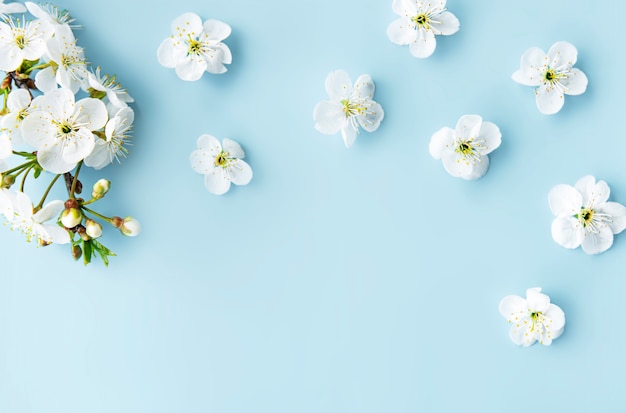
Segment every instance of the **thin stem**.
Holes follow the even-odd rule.
[[[50,191],[55,183],[61,175],[62,174],[57,174],[53,179],[46,190],[41,199],[37,207],[37,209],[41,208]]]
[[[84,161],[80,161],[78,164],[71,187],[69,195],[70,198],[75,198],[75,192],[79,174]]]
[[[89,213],[98,217],[99,218],[108,222],[111,222],[112,218],[108,217],[105,216],[91,209],[84,206],[84,204],[81,205],[81,206],[83,210]]]
[[[24,190],[26,179],[29,173],[33,168],[35,166],[31,165],[26,169],[26,170],[21,182],[20,191],[23,192],[24,192]]]
[[[16,171],[25,169],[29,167],[32,167],[34,161],[31,160],[8,170],[6,171],[2,171],[2,174],[6,175],[7,174],[11,174]]]
[[[49,62],[45,63],[44,63],[33,66],[22,73],[29,75],[33,70],[39,69],[42,69],[50,66],[52,64]]]

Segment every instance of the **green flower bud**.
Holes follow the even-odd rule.
[[[105,179],[100,179],[94,184],[92,192],[92,198],[96,199],[100,199],[109,191],[110,187],[110,181],[109,181]]]
[[[86,233],[89,237],[94,238],[99,238],[102,234],[102,226],[97,222],[90,219],[87,219],[85,225],[86,229]]]
[[[79,208],[65,208],[61,214],[61,222],[65,228],[73,228],[80,224],[82,220],[82,214]]]

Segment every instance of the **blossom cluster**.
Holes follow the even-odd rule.
[[[72,255],[77,259],[82,256],[85,263],[89,263],[93,256],[100,256],[106,264],[113,253],[98,241],[102,233],[102,223],[110,224],[126,235],[137,235],[140,225],[133,218],[107,217],[94,210],[92,204],[104,197],[111,183],[103,178],[94,183],[90,199],[80,197],[83,185],[79,178],[81,168],[88,167],[99,170],[127,156],[134,119],[134,111],[128,104],[134,100],[113,76],[102,73],[101,68],[92,66],[87,59],[83,48],[78,45],[74,32],[78,27],[68,12],[53,5],[27,2],[23,5],[18,3],[2,4],[0,10],[0,70],[6,74],[0,87],[4,102],[0,115],[0,210],[10,227],[26,234],[28,240],[36,240],[41,246],[54,243],[71,245]],[[36,203],[26,192],[27,182],[31,179],[51,179],[48,186]],[[67,199],[47,201],[52,189],[57,184],[65,184]]]

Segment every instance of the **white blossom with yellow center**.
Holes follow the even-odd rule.
[[[223,139],[221,145],[218,139],[208,134],[204,134],[198,138],[197,143],[198,149],[192,152],[190,158],[190,162],[193,170],[201,174],[205,175],[205,186],[208,191],[217,195],[222,195],[230,190],[231,182],[236,185],[247,185],[251,180],[253,175],[252,170],[248,164],[243,160],[245,154],[239,143],[227,138]]]
[[[547,54],[542,50],[536,47],[528,49],[521,58],[520,68],[512,76],[513,80],[523,85],[535,87],[536,103],[540,112],[544,114],[554,114],[560,111],[564,103],[564,95],[579,95],[585,92],[588,82],[586,75],[580,70],[573,67],[577,60],[577,49],[571,44],[563,40],[554,44],[549,50]]]
[[[510,295],[503,298],[499,305],[499,313],[511,324],[510,337],[515,344],[527,347],[537,342],[544,345],[551,345],[553,340],[557,338],[563,333],[565,322],[565,316],[561,308],[549,302],[550,298],[546,295],[541,293],[541,288],[529,288],[526,293],[526,299],[515,295]]]
[[[46,42],[52,34],[50,30],[38,20],[32,21],[15,21],[9,18],[5,21],[0,21],[0,70],[7,72],[14,71],[19,68],[24,60],[36,61],[42,57],[46,51]]]
[[[370,75],[365,74],[358,77],[353,87],[349,76],[345,71],[339,70],[330,73],[326,78],[325,87],[330,100],[321,101],[315,107],[313,117],[315,122],[315,128],[322,133],[331,135],[340,132],[346,147],[350,147],[355,141],[361,127],[368,132],[374,132],[379,126],[384,117],[384,112],[381,105],[373,100],[375,87]]]
[[[489,166],[489,153],[498,148],[501,142],[501,134],[499,129],[494,123],[483,121],[479,115],[464,115],[458,121],[455,129],[445,127],[436,132],[431,138],[429,149],[431,156],[436,159],[441,159],[445,169],[450,175],[468,180],[480,179],[487,171]]]
[[[590,175],[582,178],[573,186],[561,184],[554,187],[550,192],[548,198],[551,211],[556,217],[552,224],[551,230],[554,241],[565,248],[574,249],[580,245],[585,253],[592,254],[601,253],[609,249],[613,244],[614,236],[626,229],[626,207],[616,202],[609,202],[610,188],[604,180],[596,182],[595,177]]]
[[[205,71],[214,74],[221,74],[227,71],[224,65],[232,63],[232,56],[229,48],[222,41],[232,33],[229,24],[211,18],[203,23],[200,17],[193,13],[185,13],[174,20],[171,26],[172,35],[163,41],[159,47],[157,53],[159,63],[168,68],[174,68],[180,79],[187,81],[197,81]]]
[[[460,24],[457,18],[450,12],[446,10],[446,0],[432,1],[402,0],[393,0],[392,9],[400,18],[391,23],[386,31],[391,42],[400,45],[408,45],[412,56],[419,58],[426,58],[432,55],[436,47],[436,35],[452,35],[459,30]]]

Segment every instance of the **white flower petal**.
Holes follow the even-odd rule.
[[[95,144],[95,139],[93,134],[87,128],[81,128],[69,137],[66,137],[63,146],[63,150],[62,154],[63,160],[69,164],[75,164],[87,157],[93,151]]]
[[[237,142],[232,140],[228,138],[224,138],[222,141],[222,147],[224,151],[229,153],[231,157],[241,159],[245,159],[245,153],[242,148]]]
[[[12,154],[13,147],[9,134],[5,132],[0,132],[0,160],[3,160],[9,158]]]
[[[215,157],[210,154],[208,150],[204,149],[197,149],[191,153],[190,158],[190,163],[193,170],[198,173],[203,174],[209,174],[215,167]]]
[[[482,155],[488,154],[499,147],[501,143],[501,133],[497,125],[491,122],[482,122],[479,133],[479,138],[484,139],[483,148],[478,149]]]
[[[550,62],[550,67],[555,68],[565,67],[570,68],[576,63],[577,59],[577,50],[571,43],[563,41],[559,41],[552,46],[549,50],[547,54],[548,58]]]
[[[462,156],[453,151],[447,151],[442,154],[442,162],[445,169],[450,175],[468,180],[474,180],[484,176],[488,169],[489,165],[489,160],[488,156],[482,156],[480,162],[473,163],[468,160],[464,160]]]
[[[453,129],[449,127],[444,127],[431,136],[431,140],[429,144],[429,151],[431,155],[434,159],[441,159],[442,156],[445,150],[451,147],[455,139],[455,133]]]
[[[341,105],[337,102],[333,101],[321,101],[316,106],[314,110],[313,117],[315,121],[315,129],[324,134],[335,134],[347,125],[346,116]]]
[[[59,200],[53,200],[55,201],[48,202],[43,208],[33,215],[33,220],[39,223],[43,223],[53,219],[56,220],[64,209],[64,202]]]
[[[417,38],[414,42],[410,44],[409,48],[411,53],[414,57],[421,58],[427,58],[432,55],[435,50],[436,46],[436,41],[434,33],[431,31],[427,31],[420,28],[417,31]]]
[[[354,88],[352,93],[352,97],[361,98],[359,99],[369,100],[373,99],[374,94],[375,90],[375,86],[369,74],[363,74],[358,77],[354,85]]]
[[[461,138],[465,140],[472,138],[477,138],[480,133],[482,122],[482,118],[477,115],[463,115],[457,122],[455,129],[455,134],[457,138]]]
[[[253,174],[251,167],[244,161],[240,159],[238,159],[228,168],[229,170],[232,183],[238,185],[246,185],[252,180]]]
[[[475,180],[480,178],[484,176],[487,172],[490,165],[490,161],[489,156],[485,155],[480,158],[480,160],[475,163],[471,165],[472,167],[470,172],[460,177],[466,180]]]
[[[25,89],[13,89],[9,94],[7,100],[7,107],[10,112],[18,112],[28,107],[31,101],[31,97],[29,91]]]
[[[551,211],[556,216],[564,215],[567,216],[572,216],[580,212],[580,210],[583,205],[583,198],[579,190],[569,185],[561,184],[552,188],[548,195],[548,200]]]
[[[387,31],[387,35],[390,41],[395,44],[402,45],[407,45],[412,43],[417,40],[417,32],[414,27],[411,23],[410,19],[404,17],[395,20],[388,26]]]
[[[541,76],[543,72],[543,67],[547,62],[547,57],[544,51],[536,47],[532,47],[525,51],[521,58],[520,69],[513,73],[512,77],[515,82],[528,86],[539,86],[543,80]]]
[[[212,50],[203,55],[206,65],[205,69],[208,73],[217,74],[224,74],[227,70],[223,63],[224,63],[226,59],[224,53],[224,48],[213,47]],[[228,56],[230,56],[230,50],[229,52]]]
[[[583,177],[576,182],[575,187],[581,194],[583,199],[583,205],[587,207],[592,207],[606,202],[610,195],[610,189],[607,183],[602,180],[596,182],[595,177],[588,175]]]
[[[92,98],[85,98],[76,102],[76,107],[75,112],[77,115],[74,122],[81,125],[85,128],[91,131],[101,129],[107,123],[108,115],[105,104],[101,100]]]
[[[55,224],[50,224],[46,225],[41,225],[39,231],[45,231],[46,237],[45,241],[50,242],[61,245],[69,243],[71,240],[68,231]],[[38,238],[42,238],[41,233]]]
[[[341,133],[344,143],[347,148],[350,148],[355,141],[357,137],[358,133],[359,132],[350,125],[350,123],[343,128],[341,129]]]
[[[531,326],[530,319],[524,319],[517,323],[513,323],[510,330],[510,337],[513,342],[517,345],[527,347],[533,344],[536,340],[530,329]]]
[[[216,137],[207,134],[203,134],[198,138],[197,142],[197,146],[199,149],[203,149],[208,151],[210,155],[214,158],[222,151],[222,147],[219,141]]]
[[[412,16],[417,15],[418,9],[416,1],[412,0],[393,0],[392,5],[392,9],[395,14],[402,16]]]
[[[203,29],[204,33],[208,36],[208,38],[214,41],[220,42],[230,36],[231,32],[231,27],[227,24],[221,21],[214,19],[209,19],[203,23]]]
[[[549,308],[550,300],[548,296],[542,293],[540,288],[529,288],[526,292],[526,298],[530,312],[539,312],[544,313]]]
[[[433,18],[432,26],[437,34],[447,35],[451,35],[457,32],[460,27],[460,23],[458,19],[455,15],[448,11],[444,11]]]
[[[566,248],[571,249],[577,248],[583,242],[583,231],[578,220],[570,216],[558,216],[553,222],[551,226],[551,231],[553,239],[556,243]]]
[[[608,224],[614,234],[618,234],[622,232],[626,227],[626,207],[616,202],[607,202],[600,208],[598,208],[597,212],[607,214],[611,216],[612,220]]]
[[[559,112],[563,106],[564,102],[564,96],[562,92],[557,89],[552,87],[545,87],[541,86],[536,91],[536,103],[538,108],[541,113],[550,115]]]
[[[349,99],[352,88],[352,83],[349,76],[345,71],[341,70],[337,70],[328,74],[325,81],[325,88],[327,93],[329,97],[333,100],[339,101],[345,99]]]
[[[37,111],[32,113],[24,119],[21,126],[23,139],[29,145],[38,150],[45,145],[49,145],[54,143],[55,128],[52,122],[53,120],[49,112]]]
[[[528,305],[527,301],[523,298],[519,296],[515,295],[509,295],[502,299],[499,305],[499,311],[502,316],[510,323],[518,321],[523,318],[528,314]]]
[[[167,68],[175,68],[177,64],[180,60],[184,59],[186,54],[184,47],[177,47],[176,44],[177,40],[170,37],[168,37],[161,43],[157,51],[157,58],[159,63],[163,66]]]
[[[201,33],[203,29],[202,20],[198,15],[194,13],[189,12],[181,15],[174,20],[171,25],[171,31],[174,35],[179,37],[186,38],[190,35],[195,39]]]
[[[22,13],[26,12],[26,7],[24,7],[24,5],[14,2],[10,3],[2,4],[2,6],[1,13],[6,14],[18,13]]]
[[[221,195],[227,192],[230,188],[231,181],[227,171],[220,167],[215,167],[211,172],[205,175],[205,187],[209,192],[217,195]]]
[[[561,308],[551,303],[548,308],[544,313],[544,315],[548,320],[548,324],[550,328],[552,341],[557,338],[562,334],[565,323],[565,317],[564,313]]]
[[[381,123],[384,118],[384,112],[381,105],[373,101],[369,101],[367,105],[368,110],[365,114],[361,115],[357,115],[357,121],[361,127],[368,132],[373,132],[377,130]]]
[[[610,227],[606,226],[601,226],[598,228],[598,232],[587,232],[583,238],[581,245],[584,252],[588,254],[598,254],[603,252],[607,250],[612,246],[614,237],[613,233]]]
[[[561,80],[561,84],[566,87],[565,94],[572,95],[579,95],[585,92],[588,84],[588,80],[585,74],[580,70],[576,68],[572,68],[567,78]]]
[[[187,81],[196,81],[200,78],[207,68],[207,63],[205,59],[198,57],[193,56],[189,56],[178,63],[175,68],[176,73],[180,79]]]
[[[63,145],[58,143],[42,148],[37,152],[37,159],[40,165],[46,170],[55,174],[60,174],[71,171],[76,165],[76,163],[69,163],[63,159]]]
[[[35,76],[35,84],[39,90],[45,94],[57,88],[56,74],[54,69],[51,67],[47,67],[37,72]]]

